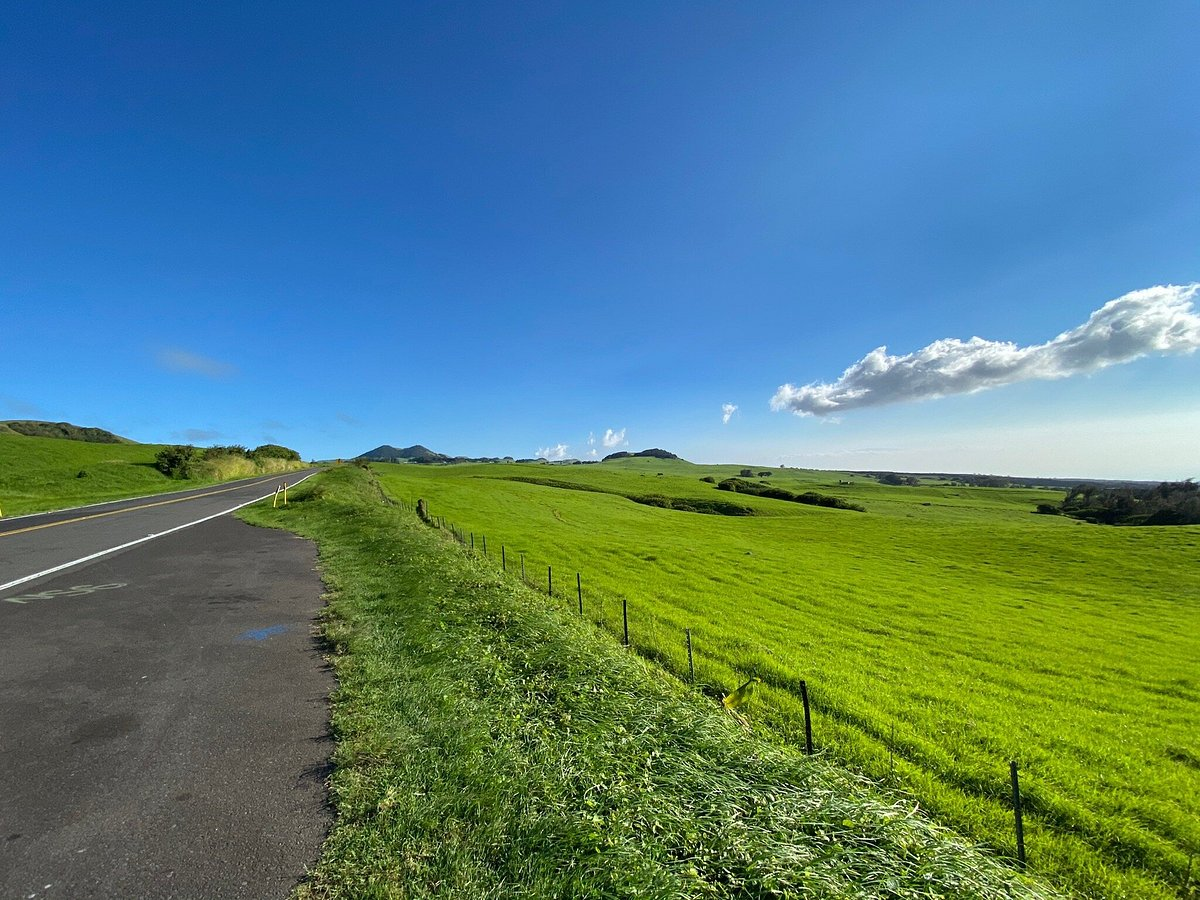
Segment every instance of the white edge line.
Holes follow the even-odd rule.
[[[100,551],[89,555],[0,585],[0,592],[19,585],[96,559],[178,531],[183,529],[209,521],[270,497],[275,494],[272,492],[209,516],[171,528],[162,532],[151,534],[115,547]],[[313,472],[293,484],[298,484],[318,473]]]
[[[234,481],[218,482],[203,486],[183,489],[155,494],[119,498],[71,507],[53,509],[10,516],[0,517],[0,525],[20,519],[73,511],[140,500],[149,500],[176,496],[205,490],[209,488],[226,487],[237,485],[239,481],[251,482],[260,479],[265,480],[276,476],[270,475],[259,475],[244,479],[235,479]],[[310,477],[318,472],[313,472],[304,478]],[[295,484],[306,479],[302,479]]]

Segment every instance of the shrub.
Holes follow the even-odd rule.
[[[249,458],[250,454],[248,450],[244,446],[238,445],[229,445],[227,446],[216,445],[206,448],[202,452],[202,459],[207,460],[216,459],[229,456],[238,457]]]
[[[190,477],[193,466],[196,460],[196,448],[191,445],[175,445],[164,448],[155,455],[155,467],[166,476],[177,479],[185,479]]]
[[[703,482],[712,484],[716,484],[716,479],[712,476],[706,476],[699,479]]]
[[[300,461],[301,458],[299,452],[277,444],[266,444],[258,447],[249,453],[250,457],[255,459],[268,458],[277,458],[292,461]]]

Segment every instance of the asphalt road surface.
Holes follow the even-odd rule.
[[[44,515],[0,520],[0,898],[265,898],[286,896],[316,857],[330,822],[325,785],[329,758],[328,698],[333,686],[311,631],[322,593],[312,544],[285,532],[247,526],[227,511],[273,491],[279,477]]]

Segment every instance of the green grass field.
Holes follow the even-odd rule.
[[[893,802],[826,758],[808,757],[743,730],[729,714],[556,603],[463,549],[404,509],[387,505],[365,471],[341,466],[301,485],[288,508],[258,504],[239,513],[253,523],[287,528],[317,540],[328,603],[320,628],[339,684],[332,699],[331,726],[336,739],[330,788],[337,815],[319,860],[297,892],[300,898],[704,898],[727,897],[1035,900],[1051,893],[932,824],[908,802]]]
[[[260,473],[248,460],[244,466],[223,471],[214,466],[212,476],[177,480],[170,479],[154,467],[155,456],[164,445],[127,443],[107,444],[0,433],[0,512],[4,517],[89,504],[97,502],[185,489],[235,478],[251,477]]]
[[[909,793],[940,820],[1005,855],[1015,854],[1008,777],[1008,760],[1020,761],[1026,808],[1026,842],[1032,870],[1080,894],[1099,897],[1179,897],[1200,835],[1200,527],[1116,529],[1032,514],[1035,504],[1058,498],[1048,491],[930,486],[889,488],[859,476],[777,469],[769,480],[793,491],[814,490],[863,504],[866,513],[827,509],[722,492],[699,477],[730,477],[740,469],[640,459],[593,466],[376,466],[386,490],[398,499],[426,499],[431,512],[488,541],[489,563],[499,566],[502,545],[511,569],[524,562],[529,579],[544,586],[549,564],[564,608],[575,606],[575,573],[582,575],[586,616],[612,631],[620,630],[620,597],[628,597],[631,640],[640,653],[682,676],[687,671],[684,628],[693,630],[698,679],[714,696],[756,673],[766,682],[749,713],[758,731],[792,745],[802,742],[798,681],[806,678],[812,696],[817,747],[900,792]],[[723,516],[656,508],[627,500],[648,495],[736,501],[755,510],[753,516]]]

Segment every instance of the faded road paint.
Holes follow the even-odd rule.
[[[43,600],[58,597],[65,597],[80,596],[94,593],[98,591],[111,590],[126,587],[127,583],[111,583],[98,585],[83,584],[74,586],[68,589],[52,589],[39,592],[4,598],[0,602],[5,602],[23,604],[36,600]]]

